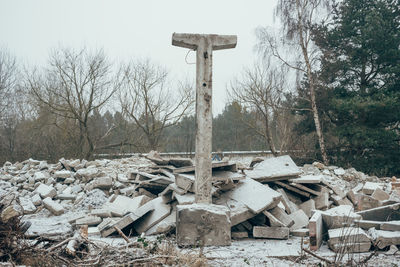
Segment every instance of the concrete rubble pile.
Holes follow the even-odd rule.
[[[248,166],[226,161],[212,162],[213,204],[226,206],[226,212],[220,216],[229,216],[231,228],[227,240],[244,238],[287,239],[291,236],[309,236],[311,250],[317,250],[325,240],[333,251],[365,252],[377,247],[381,249],[400,244],[400,181],[394,177],[380,179],[366,175],[353,169],[345,169],[316,163],[299,168],[288,155],[274,158],[256,159]],[[174,232],[181,205],[193,204],[195,200],[194,188],[195,176],[192,160],[184,158],[162,158],[155,152],[150,152],[145,158],[138,156],[124,159],[87,161],[61,159],[56,165],[30,159],[20,163],[6,163],[0,170],[0,197],[14,195],[14,204],[1,212],[1,220],[6,221],[11,218],[23,214],[23,220],[32,223],[26,234],[30,238],[41,237],[65,238],[81,227],[88,225],[88,236],[139,235],[165,234]],[[197,213],[194,209],[190,214],[182,214],[179,216],[190,216],[195,226]],[[194,229],[180,229],[180,233],[189,238]],[[217,235],[220,231],[216,225],[210,225],[210,234]],[[178,245],[185,245],[185,241],[178,238]]]

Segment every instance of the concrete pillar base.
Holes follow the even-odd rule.
[[[231,244],[231,226],[229,209],[225,206],[210,204],[193,204],[189,205],[177,205],[176,232],[178,246],[225,246]]]

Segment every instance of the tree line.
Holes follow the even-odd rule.
[[[229,99],[224,111],[213,118],[213,151],[270,150],[275,155],[289,152],[304,162],[320,160],[324,163],[356,168],[365,172],[378,175],[400,175],[400,141],[400,0],[345,0],[337,2],[326,0],[279,0],[274,13],[280,23],[281,29],[262,27],[256,29],[258,61],[245,69],[228,85]],[[0,162],[23,160],[30,157],[55,161],[61,158],[93,158],[94,154],[160,151],[193,152],[195,143],[194,93],[193,82],[173,79],[165,67],[156,64],[150,60],[133,60],[116,65],[111,63],[102,50],[59,48],[50,52],[47,64],[28,68],[20,66],[13,55],[4,48],[0,52]]]

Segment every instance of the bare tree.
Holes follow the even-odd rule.
[[[178,123],[181,118],[189,111],[193,103],[192,88],[186,83],[180,83],[176,86],[172,86],[168,78],[168,72],[162,67],[152,63],[148,60],[142,61],[133,61],[121,67],[120,73],[123,86],[121,88],[119,96],[123,113],[129,118],[133,120],[136,126],[140,128],[144,134],[147,140],[148,149],[157,150],[160,146],[161,139],[164,129]]]
[[[286,65],[299,72],[306,74],[308,85],[311,108],[322,157],[325,164],[329,163],[328,157],[326,151],[324,137],[319,116],[315,90],[316,86],[316,82],[312,74],[317,66],[318,54],[318,50],[316,50],[311,37],[311,28],[317,19],[321,19],[321,11],[323,7],[328,7],[329,0],[279,0],[276,10],[276,16],[280,18],[283,26],[283,30],[285,34],[282,44],[289,44],[292,48],[290,55],[293,57],[283,56],[284,53],[278,43],[273,37],[268,29],[264,28],[258,28],[257,33],[260,47],[265,52],[271,53]],[[300,57],[293,56],[295,52],[299,52]]]
[[[3,48],[0,52],[0,119],[2,119],[4,115],[5,110],[10,102],[9,101],[10,96],[15,88],[17,84],[17,68],[16,61],[15,57],[11,55],[9,51]]]
[[[252,69],[245,69],[241,77],[232,83],[231,86],[230,96],[231,100],[239,103],[243,106],[251,110],[255,110],[256,117],[254,121],[244,120],[243,121],[246,125],[253,129],[263,138],[275,157],[278,153],[276,149],[274,140],[272,128],[272,116],[281,112],[281,103],[284,99],[285,83],[285,73],[284,69],[278,70],[272,68],[270,62],[265,62],[263,63],[256,63]]]
[[[85,49],[78,51],[63,48],[56,50],[51,53],[48,66],[43,72],[39,73],[37,70],[28,75],[27,81],[31,92],[39,104],[46,106],[48,110],[61,118],[75,121],[78,131],[78,153],[80,157],[91,158],[92,155],[96,148],[96,143],[89,129],[89,117],[95,109],[99,111],[107,103],[116,91],[118,87],[116,80],[112,77],[111,66],[103,52],[99,51],[92,53]]]

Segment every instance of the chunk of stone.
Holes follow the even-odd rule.
[[[322,214],[323,220],[329,229],[340,228],[345,226],[350,225],[356,220],[360,220],[361,216],[358,214],[354,213],[354,210],[352,206],[347,205],[343,205],[341,206],[335,207],[325,211],[322,211]]]
[[[176,210],[173,210],[167,217],[150,228],[146,231],[146,235],[154,235],[167,233],[175,229],[176,225]]]
[[[72,172],[71,172],[67,170],[62,170],[60,171],[56,171],[53,176],[55,177],[53,178],[59,179],[63,179],[70,178],[72,176]]]
[[[64,200],[74,200],[76,199],[76,195],[72,194],[60,193],[62,194],[58,194],[56,197],[57,199]]]
[[[195,201],[195,194],[191,193],[189,193],[182,195],[175,193],[173,194],[177,201],[179,205],[184,205],[193,204]]]
[[[49,174],[45,172],[38,172],[34,173],[34,177],[33,175],[35,181],[43,181],[47,179],[48,177],[49,179]]]
[[[384,222],[380,221],[364,220],[356,220],[355,223],[355,225],[365,230],[372,228],[380,229],[381,225]]]
[[[210,204],[193,204],[189,205],[177,205],[176,233],[178,246],[222,246],[231,244],[231,226],[229,209],[225,206]]]
[[[305,237],[309,236],[309,229],[303,228],[302,229],[290,230],[290,235],[295,236],[301,237]]]
[[[152,200],[143,205],[143,206],[148,205],[153,207],[153,211],[152,211],[144,216],[141,220],[134,224],[134,228],[136,232],[140,234],[146,231],[161,221],[168,216],[171,212],[171,207],[169,204],[165,204],[162,197],[158,197],[158,198]]]
[[[100,224],[102,221],[101,217],[90,215],[79,219],[75,221],[75,224],[78,226],[84,225],[93,226]]]
[[[258,226],[254,226],[253,229],[253,237],[258,238],[280,239],[288,239],[289,237],[289,228],[285,227],[270,227]]]
[[[327,209],[328,208],[330,204],[329,203],[329,193],[325,190],[323,190],[320,195],[314,198],[315,204],[316,209],[321,210]]]
[[[295,223],[293,219],[281,208],[280,207],[276,207],[268,211],[281,222],[287,227],[291,227]]]
[[[99,172],[97,168],[93,167],[91,167],[87,168],[79,169],[76,173],[76,177],[81,179],[84,182],[88,182],[90,181],[97,176]]]
[[[400,213],[399,211],[400,207],[400,203],[396,203],[396,204],[389,205],[375,208],[367,210],[356,212],[365,220],[394,220],[400,220]]]
[[[388,222],[383,222],[381,225],[380,229],[382,230],[391,231],[400,231],[400,221],[386,221]]]
[[[28,220],[31,224],[30,228],[26,231],[25,236],[30,238],[37,237],[45,238],[54,237],[60,237],[64,239],[72,234],[72,226],[68,222],[64,220],[54,219],[50,220],[47,218],[32,218]]]
[[[231,226],[233,226],[245,221],[255,216],[255,214],[251,212],[247,206],[242,203],[232,199],[230,199],[228,194],[224,192],[219,198],[214,201],[214,204],[220,205],[224,205],[230,210],[230,214]]]
[[[369,195],[364,195],[363,193],[358,200],[357,205],[358,210],[366,210],[379,207],[383,205],[382,204],[381,201],[378,200]]]
[[[105,189],[106,190],[112,187],[112,182],[113,182],[111,177],[99,177],[93,180],[93,188]]]
[[[101,235],[101,231],[108,227],[108,226],[113,225],[118,222],[118,219],[116,218],[104,218],[102,222],[98,225],[97,226],[98,229]]]
[[[186,174],[177,174],[175,178],[175,182],[177,186],[186,191],[193,192],[194,192],[194,185],[195,177],[194,175]]]
[[[88,236],[98,236],[100,235],[100,231],[99,231],[98,227],[88,227]]]
[[[9,205],[2,210],[0,215],[1,223],[5,223],[9,220],[13,218],[18,216],[23,215],[23,211],[21,206],[15,203],[16,204],[13,204]]]
[[[93,216],[97,216],[103,218],[112,217],[112,214],[110,210],[108,209],[94,209],[90,211],[90,214]]]
[[[231,238],[234,239],[239,239],[248,238],[248,232],[246,231],[235,231],[231,232]]]
[[[46,197],[52,198],[56,196],[57,194],[56,190],[51,186],[45,184],[41,184],[36,188],[35,192],[36,192],[43,198],[48,198]]]
[[[286,227],[284,223],[283,223],[279,220],[273,215],[269,212],[267,211],[263,211],[264,216],[265,215],[269,222],[269,225],[272,227]]]
[[[34,205],[37,206],[41,205],[42,201],[40,195],[38,194],[34,194],[31,199]]]
[[[336,175],[341,176],[345,174],[345,170],[342,168],[336,168],[338,169],[334,169],[335,176]]]
[[[124,196],[119,195],[115,197],[115,199],[111,202],[107,202],[104,206],[105,209],[109,209],[112,211],[110,212],[115,212],[119,211],[118,214],[120,214],[124,215],[129,212],[133,212],[137,210],[138,208],[146,203],[151,200],[150,198],[144,195],[132,198]]]
[[[316,209],[315,205],[315,201],[313,199],[309,199],[311,200],[308,200],[299,205],[299,208],[304,211],[305,214],[310,218],[312,215],[312,211]]]
[[[289,218],[291,218],[295,223],[289,228],[292,230],[300,229],[306,227],[308,227],[309,219],[309,218],[305,213],[302,209],[298,210],[293,213],[289,214]]]
[[[269,158],[257,164],[253,169],[254,170],[249,170],[245,171],[246,176],[254,179],[260,181],[272,181],[284,179],[288,177],[292,177],[301,174],[301,170],[300,170],[289,156],[287,155],[284,156]]]
[[[371,228],[368,232],[372,238],[375,245],[376,246],[380,249],[382,249],[388,246],[393,245],[400,245],[400,231],[392,231],[376,230],[375,228]]]
[[[371,242],[370,241],[368,242],[364,242],[356,243],[358,242],[352,243],[345,243],[331,244],[328,242],[330,249],[337,253],[343,253],[344,255],[354,253],[360,253],[367,252],[370,250],[371,246]]]
[[[273,208],[281,201],[282,195],[269,187],[258,182],[250,178],[246,178],[238,183],[236,187],[227,193],[228,197],[237,201],[243,204],[253,212],[253,213],[258,214],[264,210]]]
[[[377,187],[372,194],[371,197],[379,201],[381,201],[388,200],[390,197],[390,195],[381,189],[382,188]]]
[[[20,197],[19,200],[24,212],[24,214],[31,214],[35,212],[36,211],[36,207],[33,202],[29,199]]]
[[[277,190],[282,196],[281,202],[285,207],[285,209],[289,214],[294,212],[300,208],[294,203],[290,200],[285,191],[281,188],[277,189]]]
[[[44,207],[49,210],[49,211],[55,215],[59,215],[63,214],[65,210],[64,209],[62,205],[54,201],[49,197],[48,197],[43,200]]]
[[[329,239],[329,243],[330,245],[337,244],[350,243],[348,244],[355,243],[363,243],[367,242],[371,243],[371,239],[364,230],[358,227],[344,227],[340,228],[332,229],[328,230]]]
[[[373,194],[373,193],[376,189],[377,188],[383,189],[381,188],[383,188],[383,184],[381,183],[370,182],[366,182],[363,187],[362,190],[363,193],[369,195]]]

